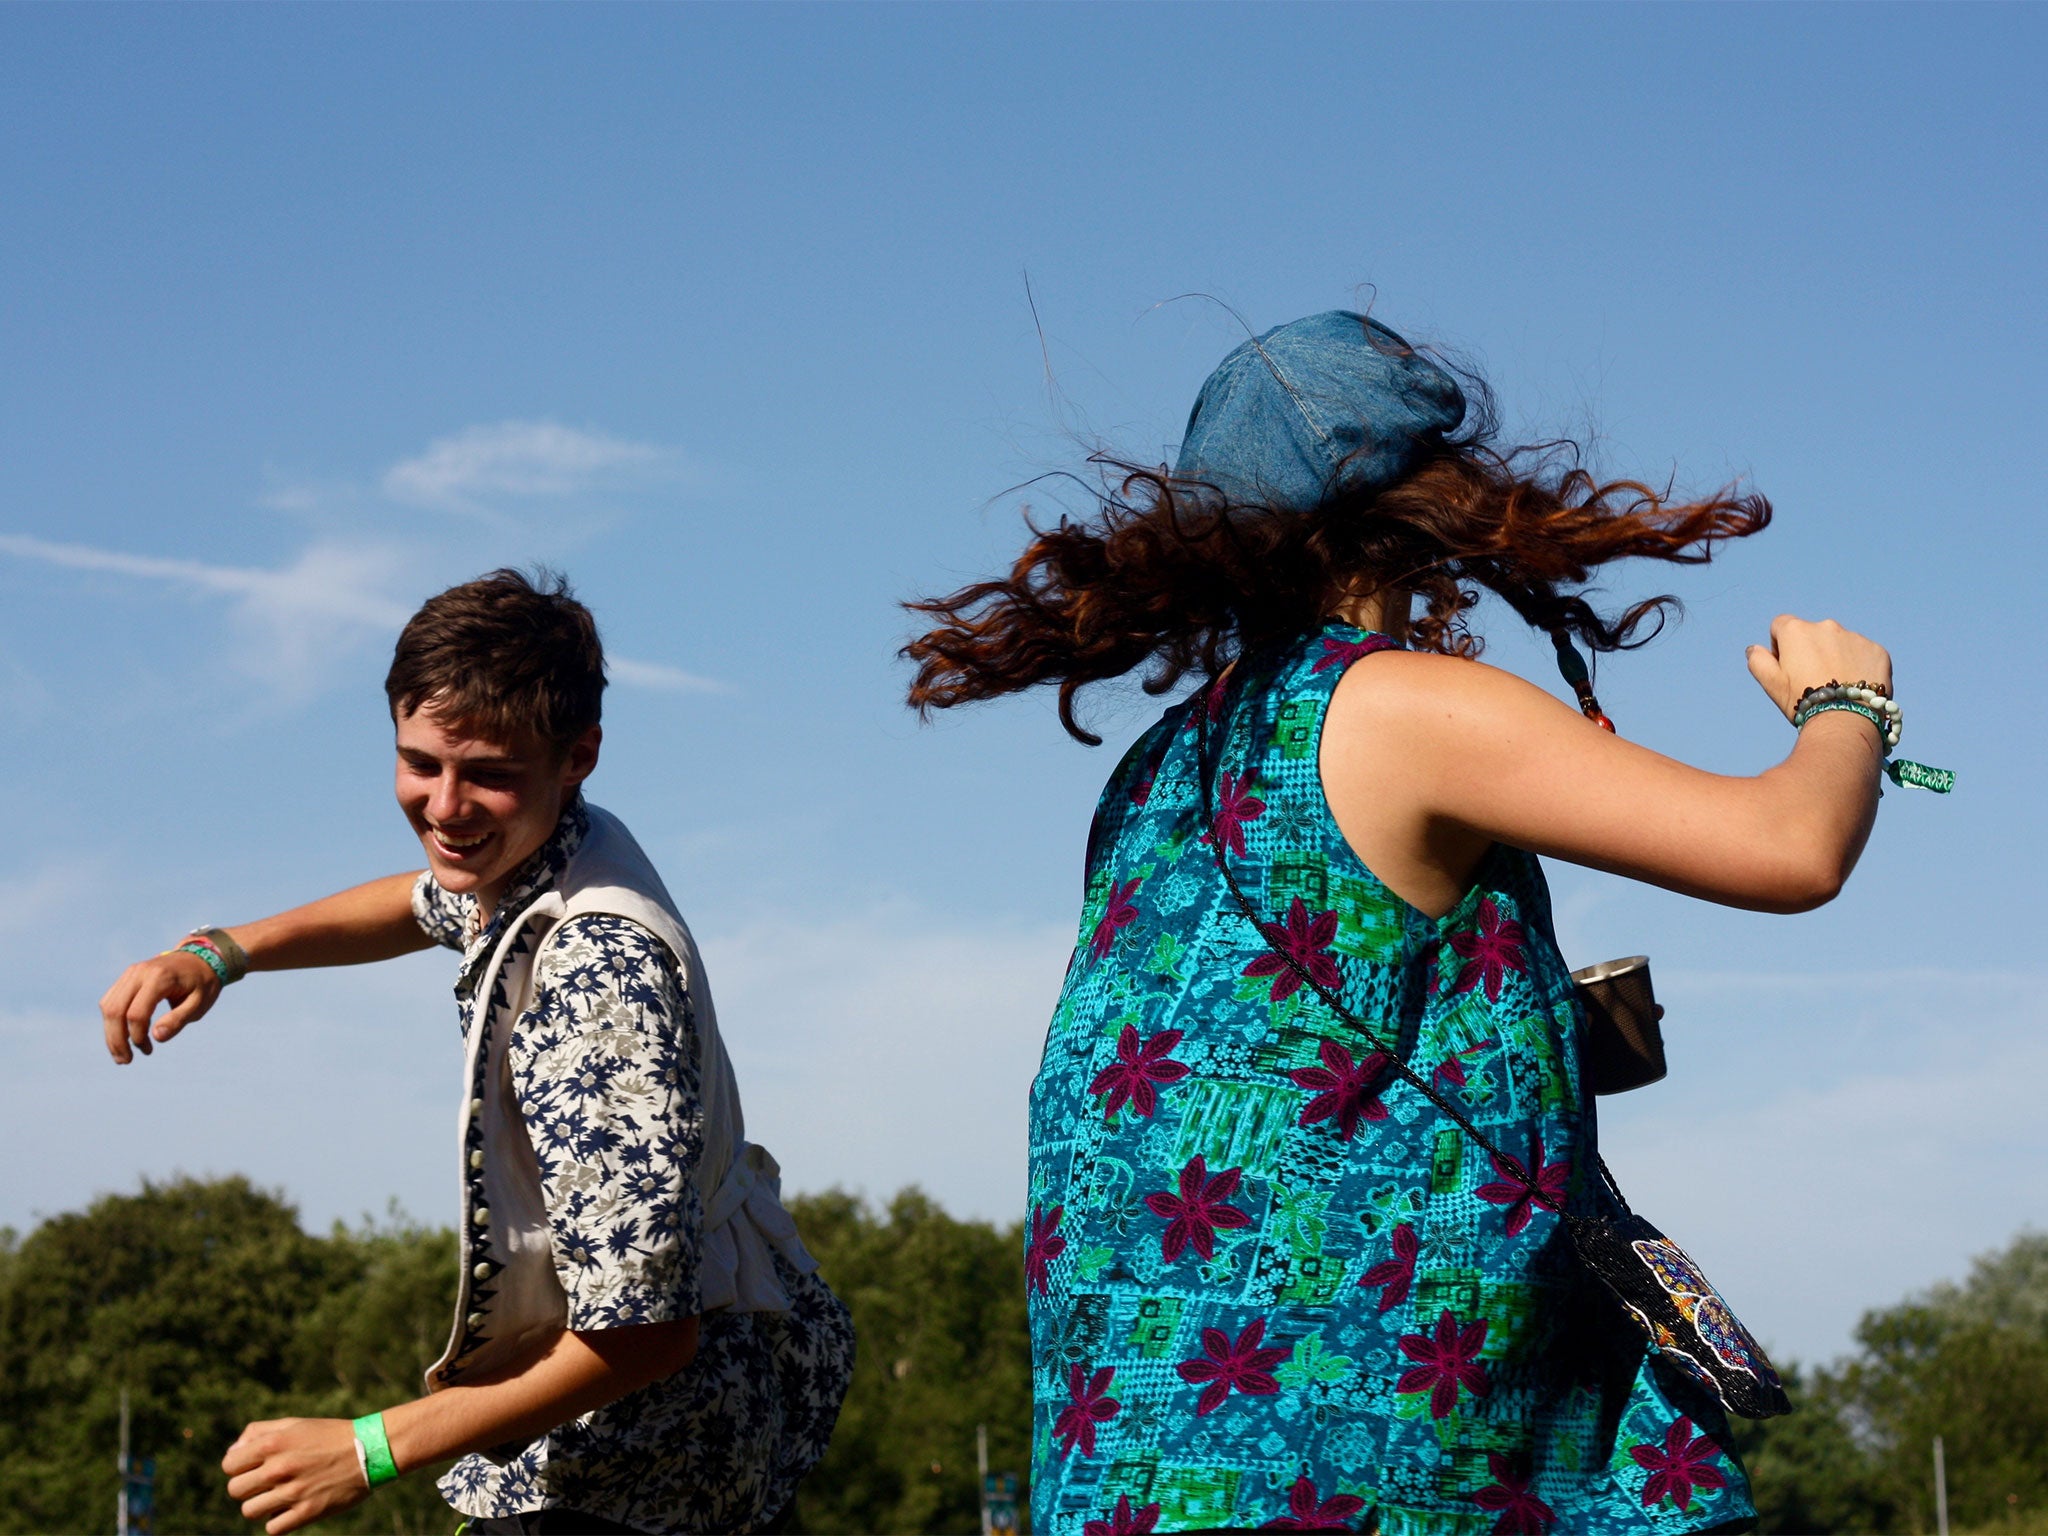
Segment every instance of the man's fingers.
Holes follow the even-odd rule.
[[[205,1011],[209,1001],[206,989],[195,987],[153,1027],[153,1038],[159,1042],[167,1041],[180,1032],[185,1025]]]
[[[126,1020],[130,984],[126,976],[102,997],[100,1005],[106,1048],[115,1062],[125,1064],[132,1059]]]
[[[286,1484],[259,1492],[243,1501],[240,1507],[244,1518],[252,1521],[269,1519],[290,1510],[296,1500],[296,1491],[287,1491],[292,1485]]]

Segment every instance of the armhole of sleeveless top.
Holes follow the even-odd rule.
[[[1137,807],[1129,802],[1130,779],[1145,759],[1156,751],[1155,737],[1165,729],[1179,706],[1175,706],[1133,742],[1108,778],[1092,816],[1084,855],[1083,874],[1083,896],[1084,902],[1100,848],[1115,840],[1124,822]],[[1114,815],[1108,814],[1114,805]]]

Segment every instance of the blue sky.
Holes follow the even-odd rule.
[[[1894,649],[1912,756],[1960,770],[1953,799],[1891,794],[1857,880],[1833,907],[1798,919],[1728,913],[1568,867],[1553,871],[1563,942],[1575,963],[1646,950],[1670,1010],[1671,1079],[1602,1107],[1608,1156],[1637,1203],[1693,1249],[1767,1341],[1809,1360],[1843,1349],[1853,1320],[2048,1217],[2039,888],[2043,546],[2034,443],[2041,411],[2044,12],[2022,7],[163,8],[0,10],[0,629],[1,787],[17,815],[0,862],[0,928],[18,962],[0,1012],[0,1221],[20,1226],[149,1173],[247,1171],[323,1221],[403,1205],[446,1219],[457,1042],[445,959],[251,981],[174,1048],[124,1073],[104,1064],[92,1003],[122,965],[198,922],[231,922],[418,861],[390,797],[381,675],[398,622],[430,591],[498,564],[546,559],[570,571],[621,661],[594,798],[627,816],[667,871],[704,945],[756,1134],[802,1188],[926,1186],[955,1210],[1012,1219],[1022,1196],[1023,1098],[1075,922],[1083,832],[1099,781],[1150,711],[1126,693],[1096,706],[1109,748],[1072,747],[1036,697],[921,726],[902,708],[901,599],[988,572],[1016,549],[1023,482],[1105,445],[1147,460],[1169,453],[1197,385],[1250,323],[1357,304],[1482,366],[1517,433],[1587,437],[1606,468],[1702,487],[1745,476],[1777,502],[1777,526],[1704,572],[1613,572],[1616,594],[1677,590],[1690,616],[1662,642],[1605,668],[1600,692],[1625,734],[1714,769],[1753,772],[1789,745],[1740,659],[1777,611],[1836,616]],[[1554,686],[1547,658],[1494,612],[1491,658]]]

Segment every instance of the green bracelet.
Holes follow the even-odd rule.
[[[381,1412],[356,1419],[352,1427],[362,1455],[363,1467],[368,1484],[373,1489],[398,1478],[400,1474],[390,1448]]]
[[[175,951],[194,955],[202,960],[214,973],[223,986],[230,984],[234,979],[225,960],[209,945],[195,939],[179,945]]]

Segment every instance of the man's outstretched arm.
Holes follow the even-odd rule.
[[[432,942],[415,920],[410,903],[416,872],[384,877],[291,910],[226,930],[248,955],[251,971],[371,963],[424,949]],[[107,1048],[116,1063],[127,1064],[137,1049],[145,1054],[209,1010],[221,992],[221,980],[205,961],[193,954],[177,950],[130,965],[100,1001]],[[168,1010],[152,1024],[152,1015],[168,1004]]]

